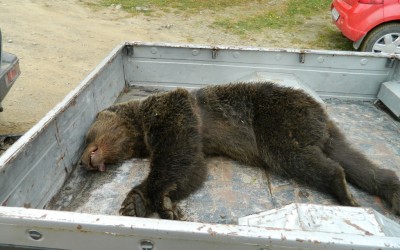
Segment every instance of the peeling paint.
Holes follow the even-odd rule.
[[[355,228],[360,231],[364,232],[366,236],[367,235],[373,235],[373,234],[357,225],[352,223],[352,222],[348,220],[344,220],[345,222],[346,223],[351,226]]]
[[[217,233],[214,231],[213,231],[211,227],[206,231],[212,236],[216,236]]]

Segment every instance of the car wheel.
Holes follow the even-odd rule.
[[[364,40],[360,48],[361,51],[369,52],[386,53],[391,53],[400,54],[400,23],[392,23],[388,24],[384,24],[376,28],[369,33]]]

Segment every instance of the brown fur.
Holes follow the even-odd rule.
[[[245,164],[262,167],[313,186],[336,197],[341,204],[353,206],[357,205],[347,187],[346,180],[373,194],[383,197],[392,207],[395,213],[400,214],[400,182],[393,171],[378,168],[360,153],[350,147],[339,130],[329,119],[320,105],[310,97],[301,91],[277,86],[270,83],[234,84],[204,88],[191,93],[183,89],[149,97],[142,101],[133,101],[113,106],[99,113],[87,136],[87,146],[82,157],[83,164],[90,169],[105,170],[101,166],[118,162],[134,157],[150,157],[151,170],[146,180],[132,189],[123,203],[120,213],[124,215],[139,216],[147,216],[155,211],[163,218],[172,219],[180,219],[180,214],[175,205],[180,200],[188,196],[201,186],[206,176],[206,168],[204,162],[204,155],[219,155],[226,156]]]

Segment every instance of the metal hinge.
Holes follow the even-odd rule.
[[[305,56],[306,56],[304,52],[300,52],[299,57],[299,62],[301,63],[305,63]]]
[[[134,47],[131,45],[126,45],[125,48],[126,54],[129,56],[133,56],[134,52]]]
[[[388,58],[385,66],[387,67],[385,68],[393,68],[393,67],[395,63],[395,59],[393,58]]]
[[[215,48],[213,48],[212,51],[212,59],[216,59],[217,55],[217,51],[219,51]]]

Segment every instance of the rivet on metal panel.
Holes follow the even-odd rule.
[[[199,54],[199,50],[195,49],[193,51],[192,49],[192,54],[193,56],[197,56]]]
[[[368,59],[364,58],[360,60],[361,65],[366,65],[368,63]]]
[[[237,51],[233,53],[233,57],[236,58],[240,57],[240,52]]]
[[[147,240],[142,240],[140,243],[140,249],[145,250],[151,250],[154,248],[154,244],[151,241]]]
[[[35,230],[28,230],[28,234],[31,239],[37,241],[42,239],[43,237],[43,235],[39,232]]]
[[[325,57],[322,56],[318,57],[317,61],[320,63],[323,63],[325,59],[323,58]]]
[[[305,63],[305,53],[300,53],[299,55],[299,59],[300,63]]]
[[[158,53],[158,49],[156,47],[152,47],[150,51],[151,51],[152,54],[154,54]]]

